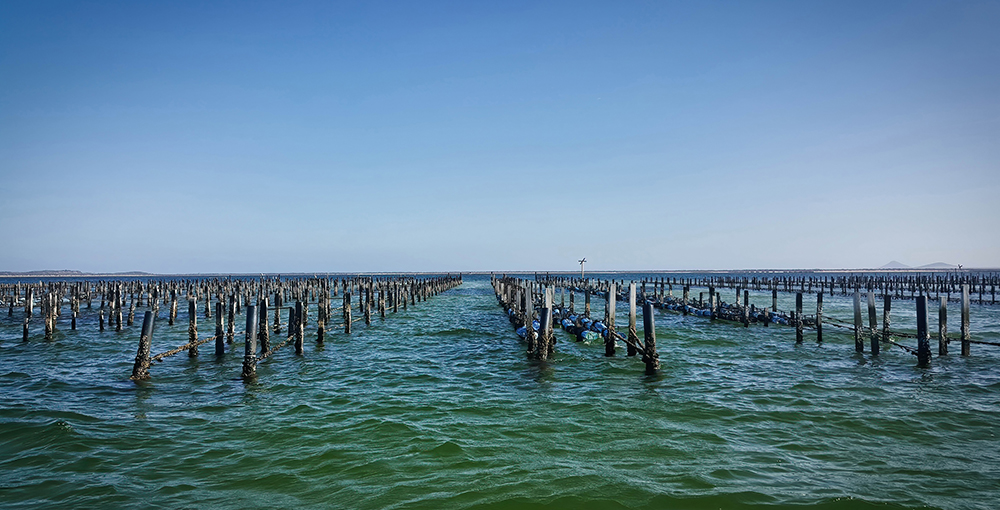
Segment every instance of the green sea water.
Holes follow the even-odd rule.
[[[289,346],[259,365],[256,381],[241,381],[242,343],[217,360],[210,342],[196,359],[181,354],[151,366],[152,380],[137,384],[129,381],[141,321],[119,333],[97,333],[96,317],[85,313],[78,330],[71,332],[65,312],[54,340],[44,341],[36,321],[30,341],[22,344],[19,312],[0,327],[0,508],[429,508],[653,508],[992,509],[1000,505],[1000,347],[973,345],[973,356],[934,357],[930,369],[917,369],[914,355],[887,345],[879,356],[855,353],[852,335],[829,327],[820,346],[811,333],[797,346],[792,328],[733,325],[659,310],[655,316],[662,372],[646,377],[641,360],[625,356],[605,357],[603,344],[578,343],[560,331],[553,359],[532,362],[494,298],[487,277],[468,276],[463,285],[346,335],[329,331],[324,345],[315,344],[315,321],[301,357]],[[974,338],[1000,342],[1000,307],[972,305]],[[168,326],[162,309],[153,340],[153,353],[183,344],[187,335],[186,309],[175,326]],[[913,301],[894,302],[894,329],[913,329]],[[825,313],[849,321],[852,316],[850,298],[826,297]],[[753,293],[750,302],[769,307],[770,293]],[[958,307],[952,304],[950,331],[957,332]],[[780,308],[789,309],[794,296],[782,293]],[[626,323],[624,306],[619,302],[619,326]],[[602,313],[602,302],[594,300],[594,315]]]

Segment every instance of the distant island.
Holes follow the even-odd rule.
[[[943,262],[937,262],[920,266],[914,267],[907,265],[895,260],[894,260],[880,267],[880,269],[956,269],[960,266]]]
[[[106,275],[113,276],[152,276],[152,273],[137,271],[131,271],[111,273],[87,273],[77,270],[36,270],[34,271],[19,272],[5,271],[0,271],[0,276],[30,276],[53,277],[81,277]]]

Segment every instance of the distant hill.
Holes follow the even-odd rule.
[[[0,275],[5,276],[18,276],[63,277],[99,276],[104,275],[117,276],[124,275],[133,276],[150,275],[152,274],[140,271],[134,271],[111,273],[87,273],[77,270],[37,270],[33,271],[20,272],[6,271],[0,271]]]
[[[6,275],[27,276],[82,276],[86,273],[76,270],[37,270],[33,271],[19,272],[4,271],[0,271],[0,274]]]
[[[950,264],[942,262],[936,262],[918,267],[921,269],[946,269],[957,268],[957,265]]]
[[[894,260],[880,267],[883,269],[906,269],[911,267],[895,260]]]

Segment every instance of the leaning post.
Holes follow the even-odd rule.
[[[648,375],[654,375],[660,368],[659,357],[656,348],[654,313],[653,304],[646,302],[643,306],[644,334],[644,345],[642,358],[645,365],[645,373]]]
[[[130,380],[143,380],[151,377],[148,370],[150,363],[150,357],[151,339],[154,320],[152,311],[146,311],[144,315],[139,344],[131,377]]]

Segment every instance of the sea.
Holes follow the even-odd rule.
[[[258,365],[256,379],[241,380],[242,341],[227,346],[226,355],[215,357],[212,342],[203,345],[197,358],[182,353],[151,365],[149,381],[129,381],[142,319],[120,332],[97,332],[96,302],[71,331],[65,307],[53,340],[44,340],[37,313],[28,342],[21,342],[22,310],[0,311],[0,508],[383,509],[997,509],[1000,500],[1000,347],[976,344],[965,358],[954,342],[949,356],[937,356],[937,300],[929,308],[933,356],[930,367],[920,369],[909,351],[886,343],[878,356],[856,352],[852,332],[828,325],[821,344],[808,329],[803,343],[796,345],[794,327],[735,324],[658,309],[655,319],[661,370],[652,376],[621,344],[615,357],[605,357],[602,341],[582,342],[557,329],[554,355],[546,361],[532,360],[494,296],[488,275],[466,275],[462,285],[346,333],[328,330],[324,344],[316,343],[315,319],[309,324],[302,356],[289,345]],[[152,340],[154,354],[187,342],[187,307],[181,307],[177,323],[169,327],[162,307]],[[1000,343],[1000,306],[971,305],[972,339]],[[839,293],[825,297],[824,315],[847,323],[853,320],[853,300]],[[893,330],[915,332],[915,302],[902,299],[893,303]],[[959,307],[950,303],[948,330],[957,336]],[[751,304],[770,306],[770,292],[751,292]],[[779,293],[779,309],[793,309],[795,294]],[[627,323],[628,304],[617,303],[619,330]],[[602,276],[627,280],[660,275],[616,274]],[[603,299],[594,298],[592,315],[603,315]],[[720,289],[723,300],[734,302],[734,289]],[[815,296],[806,295],[807,314],[815,304]],[[212,326],[200,317],[203,338]],[[915,339],[899,338],[898,343],[915,347]]]

